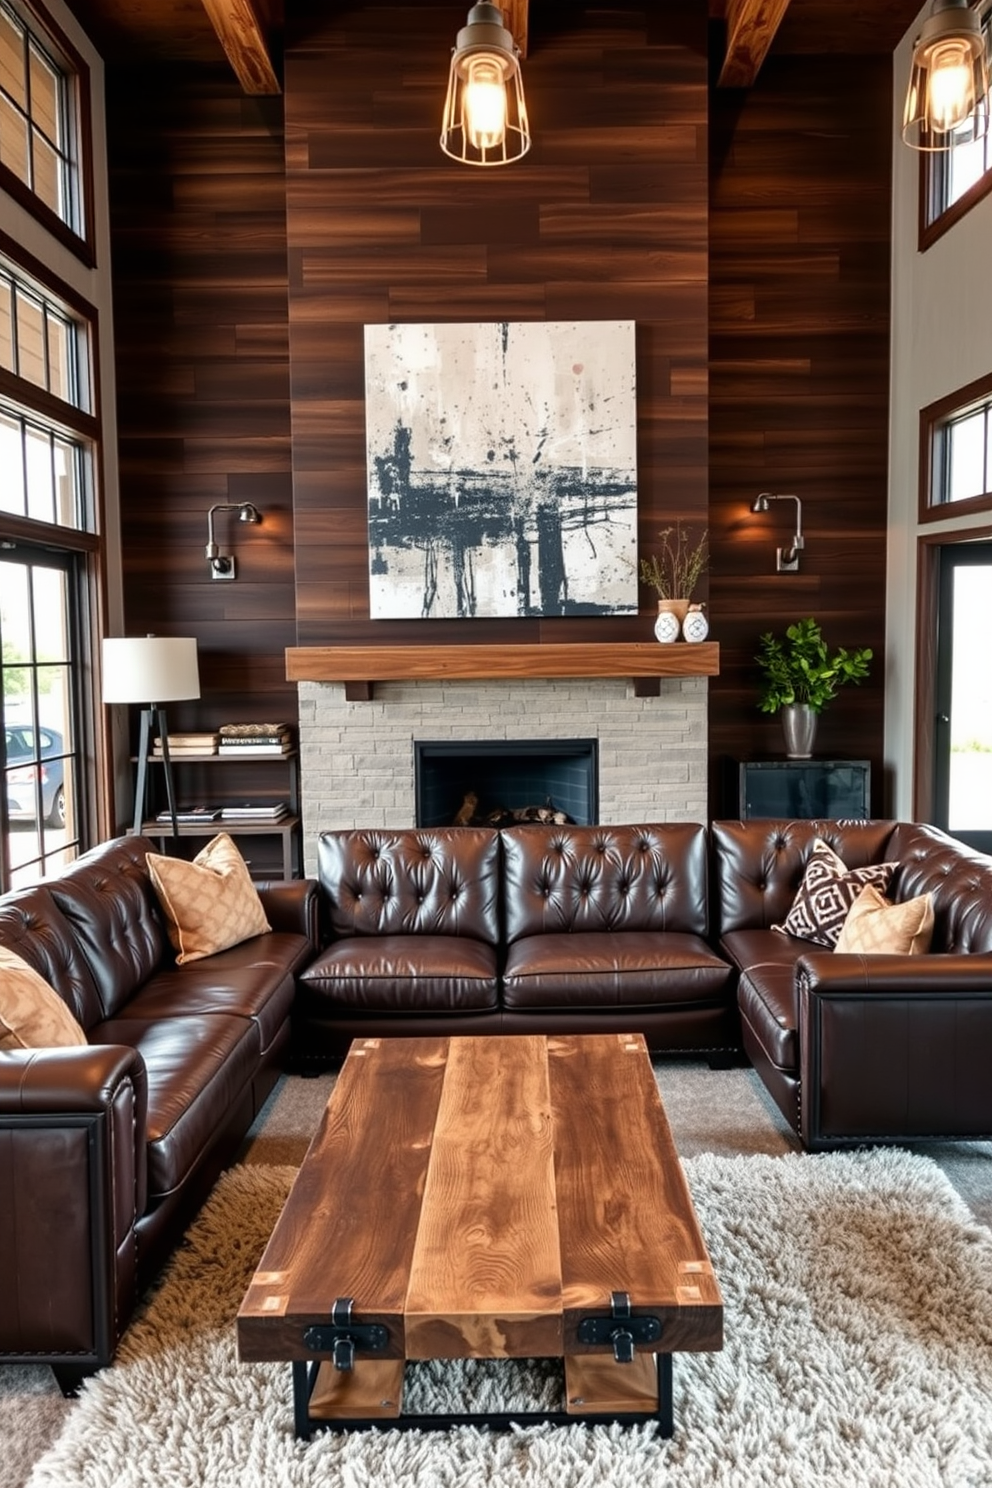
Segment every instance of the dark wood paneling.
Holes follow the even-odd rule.
[[[821,717],[817,753],[871,759],[874,811],[886,809],[883,776],[884,627],[887,495],[891,59],[772,58],[764,65],[751,94],[713,96],[710,235],[711,391],[710,413],[711,633],[721,641],[721,675],[710,683],[711,810],[727,810],[719,795],[721,759],[782,756],[780,721],[757,710],[759,679],[753,660],[760,634],[810,614],[819,619],[829,645],[870,645],[876,653],[869,682],[844,689]],[[798,575],[774,573],[775,547],[788,541],[795,507],[786,502],[763,517],[749,513],[752,498],[766,489],[800,496],[807,542]]]
[[[290,436],[288,315],[281,100],[247,100],[223,66],[110,71],[107,84],[126,634],[194,634],[199,642],[202,699],[169,706],[171,727],[208,727],[243,718],[296,719],[296,688],[285,681],[284,649],[295,642],[295,588]],[[217,514],[217,539],[238,558],[238,579],[231,584],[212,581],[204,553],[210,505],[252,500],[264,514],[261,527],[243,527],[226,514]],[[284,784],[271,773],[240,766],[234,790],[270,794]],[[207,781],[216,793],[222,776]]]
[[[373,623],[368,617],[363,325],[374,322],[630,319],[637,322],[639,521],[642,548],[677,514],[705,523],[707,498],[707,106],[706,5],[693,0],[668,21],[645,6],[611,4],[571,10],[566,28],[549,12],[533,31],[524,75],[535,138],[530,156],[506,170],[479,171],[445,162],[437,144],[447,59],[460,18],[445,7],[402,8],[372,3],[290,17],[284,70],[299,644],[424,642],[434,644],[650,639],[657,606],[645,590],[641,615],[574,624],[533,620]]]
[[[127,631],[195,632],[201,640],[205,699],[176,722],[216,722],[239,713],[293,716],[296,692],[284,681],[283,645],[431,641],[639,640],[649,636],[655,605],[645,592],[639,618],[581,622],[380,623],[368,619],[362,325],[375,321],[622,318],[636,320],[641,547],[677,514],[712,526],[711,635],[721,642],[722,676],[711,681],[711,757],[780,753],[779,723],[756,712],[753,655],[760,631],[815,613],[832,643],[873,645],[877,658],[869,685],[846,690],[822,722],[819,748],[873,759],[877,810],[881,808],[889,281],[891,58],[769,57],[750,93],[706,92],[705,6],[671,7],[678,17],[635,6],[574,7],[566,28],[547,12],[533,34],[525,73],[536,141],[528,159],[503,172],[460,169],[439,155],[437,133],[446,58],[461,17],[445,8],[362,5],[297,11],[287,50],[285,160],[280,102],[245,100],[222,67],[110,73],[109,99]],[[253,500],[267,513],[264,528],[233,534],[243,577],[234,585],[212,584],[203,555],[206,507],[222,500]],[[789,509],[752,517],[748,504],[763,489],[798,492],[808,540],[799,576],[774,574],[774,548],[788,536]]]

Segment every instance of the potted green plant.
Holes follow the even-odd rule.
[[[677,519],[674,525],[659,531],[660,546],[657,551],[640,558],[639,569],[642,583],[655,590],[658,597],[659,618],[654,631],[659,640],[675,640],[686,618],[695,588],[708,563],[708,528],[697,537]],[[675,624],[666,618],[670,613],[675,617]]]
[[[840,646],[831,654],[822,636],[820,625],[813,617],[806,617],[787,627],[784,638],[767,632],[760,637],[756,660],[763,676],[763,687],[757,706],[764,712],[781,714],[788,758],[807,758],[811,756],[819,714],[843,685],[859,682],[868,676],[872,650],[868,646],[849,650]]]

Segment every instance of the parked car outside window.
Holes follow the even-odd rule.
[[[54,827],[64,827],[65,821],[63,738],[59,732],[43,727],[38,728],[36,745],[34,728],[29,725],[14,725],[5,727],[6,753],[6,775],[8,814],[10,821],[35,821],[37,810],[36,784],[40,773],[42,815],[45,822]]]

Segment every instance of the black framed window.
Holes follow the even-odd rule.
[[[13,269],[0,258],[0,366],[80,410],[90,411],[92,404],[89,346],[90,335],[87,323],[44,289]]]
[[[80,709],[80,563],[79,556],[21,543],[0,553],[0,764],[0,890],[21,887],[61,870],[80,851],[82,804],[79,786],[81,764]]]
[[[88,841],[103,809],[104,789],[97,767],[99,718],[82,680],[93,675],[104,559],[97,486],[100,434],[92,350],[96,342],[96,311],[28,254],[18,258],[16,246],[0,232],[0,689],[0,890],[27,884],[60,870]]]
[[[90,231],[92,215],[92,176],[89,72],[85,62],[39,0],[0,0],[0,185],[88,263],[94,262]]]
[[[933,822],[983,852],[992,851],[992,683],[987,662],[987,639],[992,621],[992,542],[976,541],[950,544],[939,549],[934,743]]]
[[[91,414],[93,387],[90,349],[94,341],[94,325],[82,311],[6,258],[0,257],[0,511],[48,524],[88,531],[95,531],[94,452],[98,424]]]

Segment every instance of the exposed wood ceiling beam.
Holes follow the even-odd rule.
[[[264,30],[251,0],[203,0],[203,4],[225,52],[245,92],[249,94],[279,94],[281,90],[271,59]]]
[[[501,7],[505,27],[510,31],[519,50],[521,58],[526,58],[528,38],[528,18],[529,0],[502,0]]]
[[[727,0],[726,7],[727,32],[727,48],[722,70],[718,82],[718,86],[744,88],[752,86],[789,4],[789,0]]]

